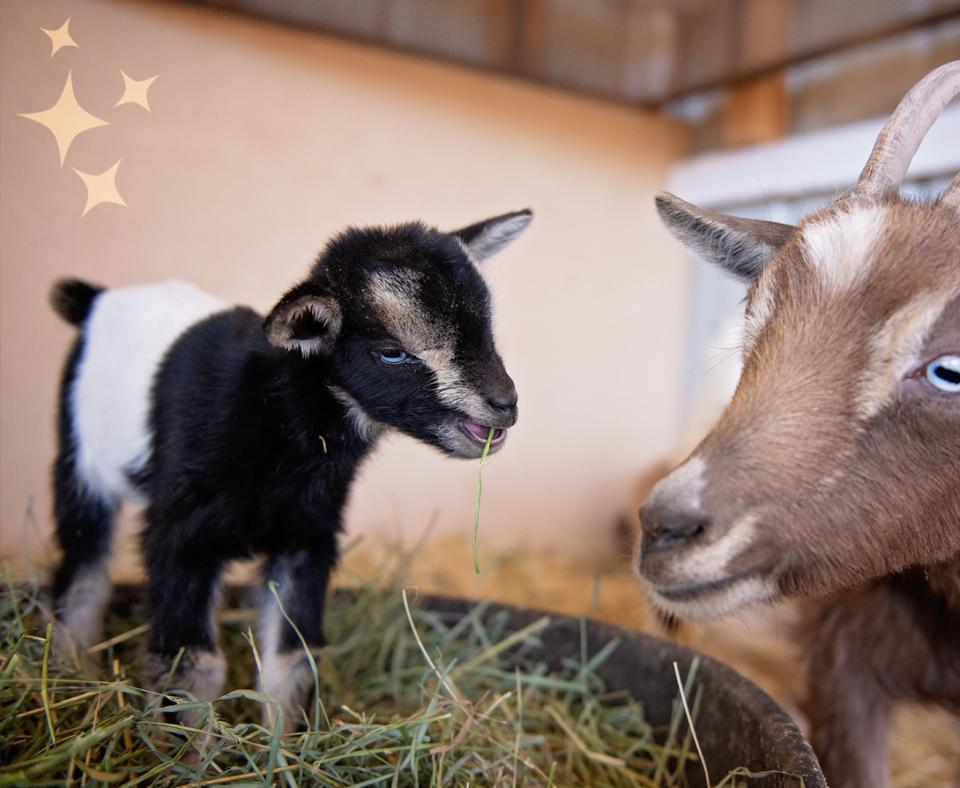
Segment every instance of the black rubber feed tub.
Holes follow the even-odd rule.
[[[678,692],[672,663],[676,662],[685,677],[695,656],[700,660],[696,681],[703,690],[703,699],[694,725],[713,781],[717,781],[736,767],[745,767],[754,772],[773,771],[782,773],[748,780],[747,785],[765,788],[797,788],[802,777],[804,788],[826,788],[826,782],[813,751],[785,710],[754,684],[723,663],[663,639],[588,619],[586,629],[588,652],[591,656],[612,640],[619,639],[621,644],[597,671],[610,691],[624,689],[643,705],[646,717],[654,725],[668,725]],[[577,656],[581,647],[581,619],[551,614],[551,625],[537,635],[543,646],[524,653],[549,665],[559,665],[564,658]],[[456,619],[468,613],[478,603],[474,600],[428,596],[417,606]],[[510,618],[510,629],[518,630],[540,618],[545,612],[491,604],[484,612],[485,618],[506,610]],[[700,763],[693,763],[686,769],[689,786],[703,786],[705,782]]]
[[[588,619],[585,627],[588,655],[592,656],[614,639],[621,643],[597,670],[608,691],[625,690],[643,706],[646,719],[655,726],[668,725],[678,693],[673,665],[676,661],[683,677],[687,675],[694,657],[700,659],[695,683],[702,689],[702,701],[694,724],[713,781],[718,781],[736,767],[745,767],[752,772],[772,771],[776,773],[747,780],[749,788],[797,788],[801,783],[806,788],[826,788],[826,782],[813,751],[787,713],[761,689],[729,667],[709,657],[663,639]],[[583,631],[580,618],[489,603],[482,608],[483,619],[507,615],[507,630],[517,631],[548,614],[552,623],[538,634],[539,647],[524,646],[523,658],[559,668],[565,659],[580,657]],[[428,595],[417,600],[417,609],[426,610],[453,623],[477,608],[479,601]],[[115,589],[111,607],[117,612],[139,615],[144,588],[123,584]],[[224,590],[227,604],[254,605],[254,589],[233,587]],[[705,786],[702,766],[694,762],[687,767],[687,783],[693,788]],[[334,596],[347,597],[352,592],[343,589]]]

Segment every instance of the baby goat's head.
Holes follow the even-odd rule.
[[[831,592],[915,566],[931,566],[960,557],[960,175],[936,203],[920,204],[899,198],[897,190],[921,138],[960,87],[960,60],[932,72],[911,91],[888,122],[855,189],[796,227],[725,216],[702,210],[666,194],[657,200],[665,224],[692,249],[748,282],[743,373],[735,396],[715,428],[685,462],[657,486],[641,511],[643,534],[637,566],[657,605],[675,616],[709,617],[724,614],[746,603],[789,595]]]
[[[490,294],[475,265],[505,247],[525,229],[533,217],[527,210],[499,216],[447,234],[419,223],[348,230],[330,241],[307,277],[281,299],[264,322],[269,342],[305,358],[322,361],[332,394],[344,404],[361,433],[370,438],[386,425],[456,456],[479,457],[493,428],[492,452],[500,447],[517,418],[517,392],[496,350],[492,330]]]

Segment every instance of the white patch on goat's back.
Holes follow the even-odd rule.
[[[928,333],[940,317],[948,303],[956,297],[955,288],[940,288],[924,291],[917,295],[887,319],[872,336],[870,347],[870,366],[858,399],[860,417],[865,420],[879,412],[892,398],[894,392],[905,375],[921,362],[919,355]]]
[[[126,498],[139,501],[142,497],[129,481],[128,472],[140,469],[149,458],[151,439],[149,424],[152,385],[165,354],[186,329],[207,317],[228,307],[225,303],[185,281],[175,280],[149,285],[111,289],[99,296],[84,330],[84,346],[71,394],[73,425],[77,446],[77,466],[80,477],[95,491],[111,498]]]
[[[888,209],[884,206],[855,206],[804,226],[802,230],[802,240],[807,258],[824,283],[833,291],[847,288],[868,271],[873,260],[873,253],[877,240],[884,231]]]
[[[694,456],[675,469],[655,486],[648,499],[650,503],[654,503],[662,498],[669,500],[673,508],[680,507],[687,511],[700,512],[702,507],[701,498],[705,483],[704,475],[706,467],[705,461],[700,456]]]

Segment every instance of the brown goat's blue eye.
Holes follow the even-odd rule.
[[[947,393],[960,394],[960,356],[954,355],[944,355],[930,362],[926,369],[926,378],[935,387]]]
[[[380,350],[379,356],[379,360],[386,364],[395,365],[404,363],[408,358],[408,354],[403,350],[392,348]]]

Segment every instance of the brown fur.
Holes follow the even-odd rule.
[[[783,596],[812,596],[799,634],[809,657],[808,702],[813,742],[832,787],[885,786],[887,779],[887,745],[892,706],[901,701],[931,702],[960,714],[960,395],[941,394],[921,379],[924,363],[946,353],[960,354],[960,220],[950,204],[919,205],[893,197],[853,195],[802,222],[766,265],[749,293],[748,315],[760,299],[769,313],[749,342],[739,389],[717,426],[696,450],[699,492],[664,484],[641,513],[647,539],[639,557],[640,573],[669,612],[690,613],[672,608],[669,593],[703,556],[730,555],[713,583],[693,590],[707,599],[735,577],[752,583],[731,605]],[[884,223],[860,269],[831,280],[811,259],[805,232],[835,218],[840,227],[858,210],[883,211]],[[665,548],[649,539],[683,508],[696,514],[700,528]],[[727,551],[717,552],[736,527],[742,534]],[[709,600],[695,611],[713,616]]]
[[[748,603],[786,596],[821,597],[810,605],[801,634],[809,659],[807,707],[816,749],[833,788],[881,787],[888,783],[887,753],[892,705],[907,700],[935,703],[960,714],[960,395],[926,380],[926,366],[941,355],[960,356],[960,175],[937,202],[922,205],[901,200],[897,191],[920,141],[947,103],[960,93],[960,60],[937,67],[908,92],[882,130],[855,189],[792,231],[771,223],[732,218],[701,210],[667,194],[657,200],[662,219],[686,245],[752,283],[748,299],[744,368],[738,391],[719,423],[688,460],[655,488],[641,514],[643,532],[637,565],[655,600],[673,615],[717,616]]]

